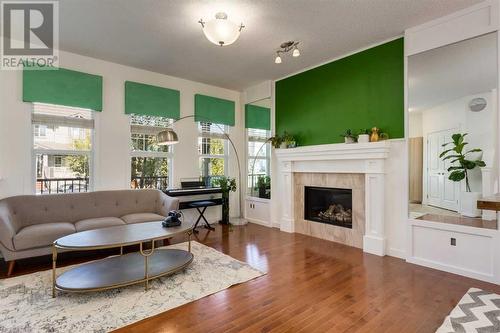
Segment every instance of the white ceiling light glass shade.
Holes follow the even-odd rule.
[[[294,57],[298,57],[300,56],[300,52],[298,48],[296,46],[292,53],[293,58]]]
[[[241,31],[244,27],[243,23],[239,25],[229,20],[226,13],[220,12],[215,15],[215,19],[210,20],[206,22],[200,20],[199,22],[202,26],[204,34],[209,41],[217,45],[226,46],[232,44],[239,38]]]
[[[278,55],[277,55],[275,59],[275,63],[278,64],[280,64],[282,61],[281,57]]]

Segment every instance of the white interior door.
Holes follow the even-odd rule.
[[[442,151],[447,148],[442,147],[443,144],[451,141],[451,134],[458,133],[458,129],[449,129],[428,134],[427,141],[427,200],[428,204],[434,206],[454,211],[458,211],[459,183],[451,181],[447,178],[449,174],[447,170],[450,165],[448,161],[443,161],[439,156]]]

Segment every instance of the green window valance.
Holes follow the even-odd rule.
[[[125,81],[125,114],[135,114],[165,117],[175,119],[179,119],[180,115],[180,91],[156,86],[129,81]]]
[[[61,68],[51,70],[35,70],[23,69],[23,102],[36,102],[91,109],[95,111],[102,111],[102,76],[94,75]]]
[[[270,108],[249,104],[245,104],[245,127],[248,128],[257,129],[270,130]]]
[[[195,121],[210,122],[232,126],[236,125],[235,124],[235,102],[233,101],[203,95],[199,94],[195,94]]]

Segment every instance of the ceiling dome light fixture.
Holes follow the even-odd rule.
[[[282,63],[281,54],[285,54],[291,51],[292,51],[292,56],[294,57],[298,57],[300,56],[300,52],[297,45],[300,43],[297,41],[288,41],[286,42],[285,42],[280,45],[280,49],[276,52],[277,55],[275,59],[275,63],[278,64]]]
[[[239,25],[229,20],[227,14],[223,12],[220,12],[215,15],[215,19],[210,20],[206,22],[201,19],[197,22],[201,24],[204,33],[207,39],[211,42],[217,45],[224,46],[230,45],[236,41],[239,37],[241,30],[245,27],[242,23]]]

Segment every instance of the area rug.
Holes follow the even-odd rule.
[[[500,332],[500,295],[475,288],[471,288],[462,298],[457,305],[446,318],[443,324],[436,332],[439,333],[462,332],[476,332],[481,333]]]
[[[0,332],[49,332],[54,333],[69,332],[73,333],[96,332],[107,332],[127,325],[228,288],[232,285],[248,281],[265,274],[249,265],[204,245],[193,241],[192,248],[194,259],[189,267],[173,275],[152,280],[148,291],[144,291],[144,285],[140,284],[107,291],[77,294],[59,292],[57,298],[51,298],[51,271],[44,271],[0,281]],[[169,248],[187,249],[187,243],[169,246]],[[58,269],[58,274],[69,268]]]

